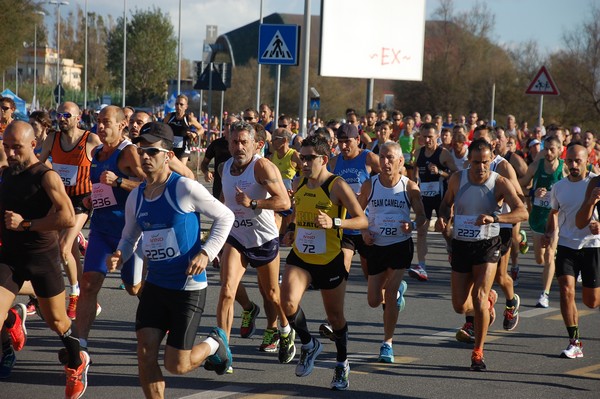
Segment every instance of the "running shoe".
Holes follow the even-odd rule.
[[[9,333],[14,351],[20,351],[24,346],[26,342],[27,338],[27,332],[26,328],[25,323],[27,316],[27,312],[26,307],[23,303],[18,303],[12,307],[9,312],[13,313],[15,317],[15,321],[12,327],[8,328],[7,326],[6,331]]]
[[[404,310],[405,306],[405,301],[404,294],[407,290],[407,283],[403,279],[398,290],[398,296],[397,300],[398,312],[400,312]]]
[[[473,323],[469,322],[466,322],[461,329],[458,330],[455,337],[457,341],[467,343],[472,343],[475,341],[474,334],[474,328]]]
[[[330,324],[326,322],[327,323],[322,323],[319,328],[320,337],[327,338],[332,341],[335,341],[335,335],[332,328]]]
[[[519,250],[522,254],[526,254],[529,250],[529,245],[528,245],[526,232],[524,230],[520,230],[519,235],[520,233],[521,239],[521,240],[519,244]]]
[[[379,362],[386,363],[394,363],[394,355],[392,346],[387,343],[383,343],[381,347],[380,348],[380,353],[378,359]]]
[[[240,334],[241,338],[249,338],[254,334],[255,330],[255,321],[257,317],[260,313],[260,307],[254,303],[252,310],[248,311],[244,310],[242,314],[242,323],[240,329]]]
[[[69,302],[67,308],[67,315],[71,320],[75,320],[76,318],[76,312],[77,304],[79,296],[77,295],[69,295]]]
[[[96,316],[100,316],[98,315],[102,312],[102,308],[99,303],[97,303],[96,312]]]
[[[273,330],[273,329],[268,328],[264,330],[263,340],[259,348],[259,351],[264,352],[277,352],[279,347],[280,339],[280,335],[277,329]]]
[[[87,387],[87,374],[90,363],[90,358],[87,352],[83,351],[80,351],[81,363],[77,369],[71,369],[65,366],[66,380],[65,399],[77,399],[82,397]]]
[[[582,283],[582,279],[581,272],[579,272],[577,278],[576,282],[581,284]]]
[[[418,265],[411,266],[408,271],[410,277],[414,278],[420,281],[426,281],[428,280],[428,276],[424,266],[417,264]]]
[[[510,270],[511,277],[513,281],[513,287],[514,287],[518,286],[519,274],[519,267],[518,265],[516,266],[512,266]]]
[[[79,231],[77,238],[79,250],[82,256],[85,256],[88,244],[88,242],[85,238],[83,234],[80,232]]]
[[[486,366],[484,362],[483,352],[477,352],[473,351],[472,353],[471,360],[471,365],[470,370],[473,371],[486,371]]]
[[[26,306],[27,314],[29,316],[33,315],[37,313],[36,309],[36,305],[37,299],[36,297],[30,295],[29,297],[30,299]]]
[[[314,366],[314,362],[316,358],[322,351],[323,347],[319,340],[313,337],[313,347],[310,349],[301,348],[301,353],[298,365],[297,366],[295,372],[298,377],[304,377],[309,375],[312,373]]]
[[[227,338],[225,333],[221,328],[216,327],[210,332],[209,336],[216,340],[219,344],[219,348],[215,354],[208,357],[207,362],[209,362],[214,366],[214,370],[218,375],[222,375],[226,373],[229,368],[232,364],[232,355],[229,347]]]
[[[125,284],[123,283],[121,283],[118,288],[120,290],[126,290]]]
[[[568,359],[583,358],[582,344],[580,340],[572,339],[571,339],[568,346],[565,350],[563,350],[560,356],[562,358],[570,358]]]
[[[9,377],[16,362],[16,358],[14,350],[11,348],[4,352],[0,360],[0,379],[5,379]]]
[[[350,369],[349,364],[345,366],[336,365],[334,372],[334,376],[331,382],[330,386],[332,390],[347,390],[349,386],[349,375]]]
[[[515,293],[514,298],[517,302],[515,306],[511,307],[506,306],[504,311],[504,315],[503,328],[508,331],[511,331],[515,329],[519,321],[519,317],[520,299],[519,295]]]
[[[542,293],[539,298],[538,301],[535,306],[538,308],[548,308],[549,306],[549,298],[548,294],[544,293]]]
[[[296,353],[296,348],[294,343],[296,334],[293,328],[287,336],[280,335],[279,352],[278,358],[280,363],[285,364],[289,363],[294,357]]]
[[[496,313],[494,307],[497,301],[498,297],[496,290],[492,289],[491,289],[488,297],[490,318],[489,321],[489,326],[491,327],[495,321],[496,317]]]

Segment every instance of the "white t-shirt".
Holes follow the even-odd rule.
[[[553,210],[558,210],[559,245],[574,249],[600,247],[600,235],[592,235],[588,227],[581,229],[577,228],[575,224],[576,215],[580,208],[585,198],[585,193],[591,178],[597,176],[593,173],[589,173],[587,177],[577,182],[571,182],[567,177],[554,184],[551,194],[551,206]],[[598,212],[594,209],[592,220],[598,220]]]

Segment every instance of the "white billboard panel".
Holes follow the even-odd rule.
[[[425,0],[322,0],[321,21],[320,76],[401,80],[422,80],[424,43],[425,15]]]

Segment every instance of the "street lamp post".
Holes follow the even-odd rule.
[[[36,20],[34,27],[34,60],[33,87],[33,91],[32,108],[38,106],[36,105],[37,99],[37,26],[38,24]],[[37,11],[33,13],[35,14],[45,16],[45,13],[41,11]]]
[[[84,12],[85,18],[85,29],[84,52],[84,104],[83,106],[84,110],[87,109],[87,105],[88,93],[87,88],[88,78],[87,73],[88,75],[88,2],[89,1],[85,0],[85,8]]]
[[[181,60],[182,56],[181,41],[181,0],[179,0],[179,15],[178,36],[178,69],[177,90],[177,96],[181,94]]]
[[[49,3],[50,4],[56,5],[57,9],[57,108],[61,101],[61,95],[60,84],[61,80],[60,61],[60,19],[61,21],[60,12],[60,6],[65,5],[69,5],[69,2],[67,1],[50,0]]]
[[[126,67],[127,45],[127,32],[126,28],[127,20],[127,0],[124,0],[123,28],[123,55],[122,88],[122,107],[125,107],[126,95]]]

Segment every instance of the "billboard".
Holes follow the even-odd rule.
[[[321,0],[321,23],[320,76],[422,81],[423,67],[425,17],[425,0],[372,0],[368,2],[361,0]]]

